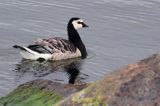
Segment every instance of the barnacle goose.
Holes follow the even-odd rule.
[[[13,47],[20,50],[20,52],[21,56],[25,59],[38,60],[38,59],[49,60],[59,60],[73,58],[77,57],[86,58],[87,54],[85,46],[80,37],[77,31],[77,30],[81,28],[88,27],[88,25],[86,25],[82,19],[73,17],[69,20],[67,28],[68,34],[68,40],[58,37],[54,37],[46,39],[39,39],[33,42],[33,44],[32,44],[27,47],[20,46],[18,45],[14,45]]]

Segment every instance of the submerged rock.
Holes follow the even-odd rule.
[[[1,98],[0,100],[0,104],[2,104],[2,106],[160,106],[160,54],[156,54],[149,57],[134,64],[129,65],[126,67],[115,71],[111,73],[106,75],[100,80],[95,82],[87,87],[86,88],[86,84],[78,86],[78,87],[75,86],[65,85],[46,80],[35,80],[24,84],[20,86],[15,90],[5,97]]]

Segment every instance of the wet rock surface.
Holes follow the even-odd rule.
[[[122,70],[121,71],[119,81],[121,83],[119,87],[117,87],[116,91],[113,96],[112,96],[108,102],[109,104],[109,106],[131,106],[160,106],[160,55],[158,54],[156,54],[152,56],[139,62],[139,63],[133,65],[129,65],[126,69]]]
[[[72,94],[73,93],[77,92],[82,89],[89,85],[85,84],[81,84],[77,85],[69,84],[63,84],[56,82],[55,82],[48,80],[37,79],[23,84],[18,87],[13,91],[6,96],[0,98],[0,106],[53,106],[59,102],[59,101],[64,99],[66,97]]]
[[[78,84],[80,85],[76,84],[78,85],[68,84],[63,84],[56,82],[54,82],[50,80],[36,79],[38,80],[34,80],[21,85],[19,86],[29,86],[34,88],[38,88],[45,91],[49,92],[53,92],[58,94],[64,97],[66,97],[73,93],[74,93],[81,90],[82,89],[87,87],[89,85],[85,84]]]
[[[75,105],[80,106],[84,104],[88,105],[91,104],[95,105],[95,104],[99,105],[118,106],[160,106],[160,54],[155,54],[151,56],[134,64],[129,65],[126,67],[119,70],[114,71],[113,73],[109,74],[104,77],[99,81],[93,84],[87,88],[80,92],[73,95],[69,97],[60,104],[60,105],[65,106],[70,106],[74,104]]]
[[[15,103],[15,99],[16,96],[21,94],[24,92],[23,86],[25,88],[29,87],[30,88],[37,88],[41,91],[49,92],[51,96],[47,101],[54,99],[55,97],[58,98],[51,102],[50,101],[50,105],[46,105],[46,106],[50,106],[51,104],[55,106],[83,106],[81,105],[90,106],[160,106],[160,54],[155,54],[147,58],[142,60],[134,64],[131,64],[126,67],[123,68],[106,75],[101,79],[89,85],[87,84],[83,84],[77,85],[67,84],[67,85],[47,80],[36,80],[23,84],[16,89],[22,88],[18,91],[15,90],[5,97],[1,98],[0,101],[1,102],[6,105],[10,102]],[[26,96],[25,94],[24,97],[26,97],[31,98],[32,93],[30,93]],[[40,101],[40,102],[45,98],[41,95],[37,97],[43,99],[38,101]],[[13,95],[12,94],[16,95],[14,98],[14,99],[9,97]],[[37,101],[37,104],[33,104],[33,106],[40,106]],[[29,102],[33,102],[33,100],[29,98]],[[36,103],[37,98],[35,99],[35,96],[33,96]],[[21,101],[19,99],[16,99],[17,101]],[[21,105],[22,106],[23,106],[24,101]],[[22,93],[19,93],[20,90]],[[21,98],[23,97],[22,95]]]

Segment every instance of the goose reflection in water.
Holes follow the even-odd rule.
[[[41,62],[37,61],[27,60],[22,60],[18,65],[17,63],[15,71],[18,73],[18,79],[19,79],[25,75],[27,73],[32,73],[34,77],[43,77],[52,73],[62,70],[64,70],[63,72],[67,73],[69,79],[68,83],[73,84],[75,83],[76,79],[82,79],[84,78],[80,78],[79,74],[80,74],[81,67],[84,61],[79,58],[74,58],[76,59],[72,59],[60,61],[53,61],[55,62],[47,61]],[[86,76],[85,77],[89,76],[84,74],[82,74]],[[60,80],[62,79],[57,79]]]

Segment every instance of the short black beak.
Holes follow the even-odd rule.
[[[90,27],[84,23],[82,23],[83,27]]]

